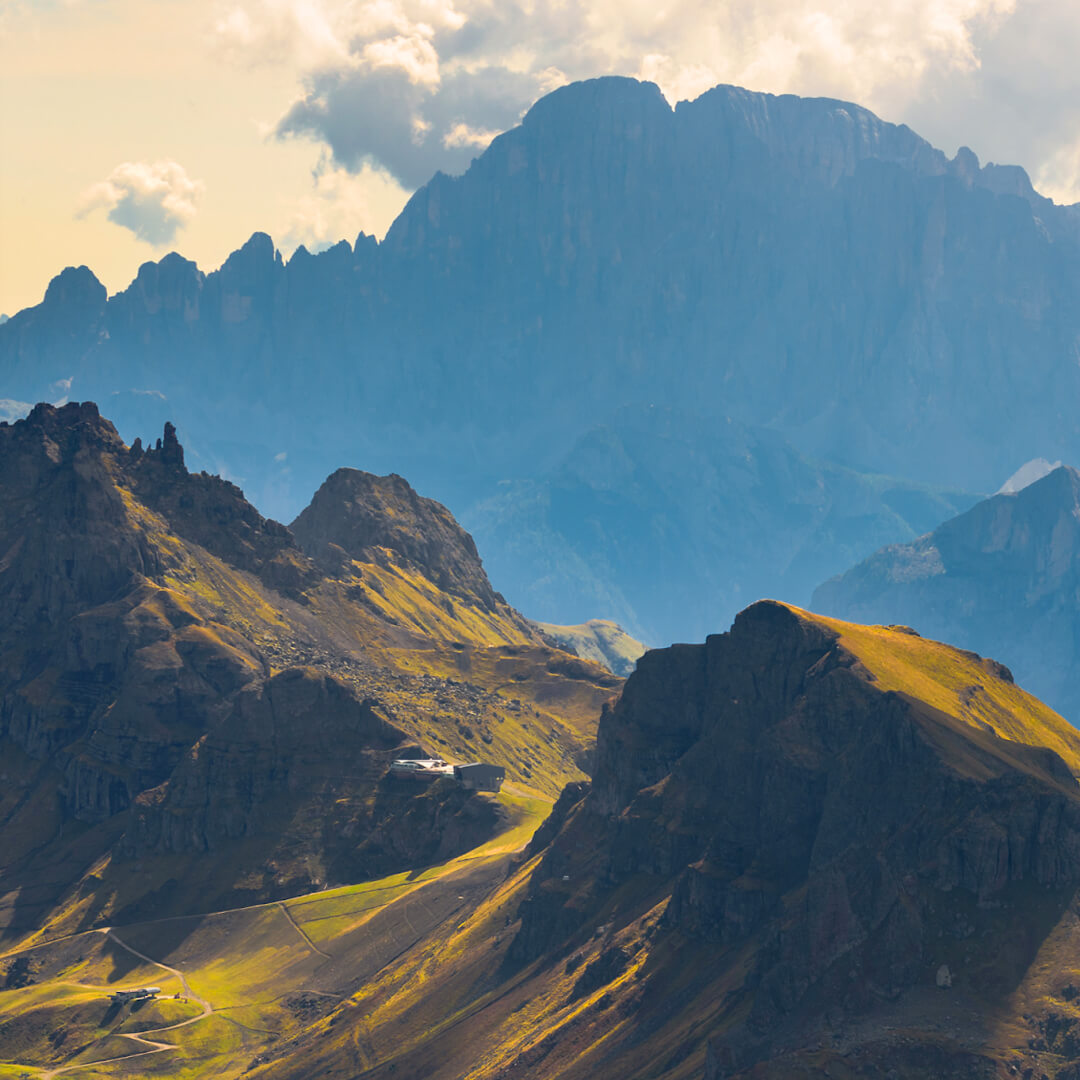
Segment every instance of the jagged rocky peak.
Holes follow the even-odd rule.
[[[149,261],[141,265],[135,279],[129,288],[114,298],[120,308],[127,307],[134,318],[141,313],[152,317],[162,312],[178,313],[188,321],[197,315],[199,294],[206,278],[195,262],[184,258],[176,252],[171,252],[157,262]]]
[[[156,554],[127,524],[126,510],[116,482],[128,452],[112,424],[101,416],[96,405],[88,401],[58,407],[40,403],[22,420],[0,426],[0,571],[0,602],[8,625],[39,634],[43,615],[50,620],[62,619],[78,602],[102,603],[136,573],[152,573],[159,566]]]
[[[93,401],[57,406],[38,404],[24,420],[0,427],[0,494],[7,506],[0,513],[0,544],[5,533],[18,548],[9,561],[8,580],[36,581],[44,587],[49,572],[58,578],[48,591],[55,600],[70,586],[72,602],[97,596],[138,574],[159,574],[170,557],[168,547],[153,542],[132,516],[131,499],[160,515],[169,533],[199,545],[236,568],[254,573],[272,587],[290,591],[313,579],[316,573],[284,526],[261,516],[235,485],[219,477],[188,472],[175,426],[169,421],[151,446],[144,448],[140,438],[127,448],[111,422],[102,417]],[[39,563],[55,568],[47,572],[29,569]],[[78,570],[77,580],[61,568],[68,565]],[[17,508],[26,508],[27,517],[20,519]]]
[[[190,473],[185,466],[184,451],[172,422],[165,422],[162,436],[146,449],[137,438],[128,452],[124,479],[143,503],[162,515],[176,535],[200,545],[233,567],[254,573],[271,587],[290,595],[316,579],[318,573],[296,545],[293,536],[285,526],[264,516],[247,501],[242,490],[231,482],[205,472]]]
[[[87,266],[83,265],[77,267],[67,267],[51,280],[47,288],[43,303],[48,308],[52,310],[97,311],[104,308],[107,297],[107,289]]]
[[[333,473],[321,486],[306,509],[289,526],[304,552],[313,558],[340,564],[343,555],[360,561],[379,557],[379,549],[386,549],[416,567],[439,588],[493,610],[503,600],[490,585],[472,537],[460,527],[448,509],[436,501],[418,495],[405,479],[395,474],[381,477],[357,469],[343,468]]]
[[[3,444],[8,453],[13,452],[20,445],[40,444],[43,438],[54,442],[58,452],[76,452],[85,442],[115,451],[123,450],[124,445],[112,423],[101,416],[95,402],[73,402],[60,406],[40,402],[24,418],[13,423],[0,425],[9,429],[4,436],[8,441]],[[48,454],[54,462],[60,462],[55,451]]]
[[[1063,465],[1060,460],[1052,463],[1040,456],[1029,461],[1012,473],[996,494],[1009,494],[1021,491]]]
[[[532,132],[555,130],[565,131],[568,125],[594,127],[610,125],[624,133],[635,133],[639,139],[644,135],[641,124],[671,119],[672,109],[656,84],[622,76],[605,76],[573,83],[559,88],[537,101],[527,112],[522,121],[522,130]]]
[[[151,460],[156,459],[166,465],[177,466],[184,468],[184,454],[183,449],[178,440],[175,426],[170,422],[165,422],[163,436],[158,438],[154,446],[150,448],[144,448],[141,439],[137,437],[133,442],[130,451],[130,456],[133,461],[137,461],[146,456]]]
[[[283,266],[282,257],[275,247],[272,238],[266,233],[256,231],[241,248],[231,254],[220,269],[226,288],[239,288],[256,289],[266,286]]]

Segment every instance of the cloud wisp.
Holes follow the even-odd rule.
[[[810,0],[755,0],[745,5],[718,5],[700,0],[675,0],[661,8],[639,0],[345,0],[249,0],[223,18],[216,29],[224,49],[249,63],[292,63],[304,90],[275,128],[279,137],[308,136],[329,146],[336,164],[357,172],[365,162],[381,164],[406,186],[421,185],[436,168],[461,169],[495,132],[512,125],[540,94],[566,81],[602,74],[628,74],[654,79],[672,100],[694,95],[723,80],[775,91],[831,93],[872,104],[914,95],[934,70],[970,71],[979,65],[973,37],[976,27],[1011,15],[1015,0],[853,0],[829,5]]]
[[[894,121],[907,121],[948,150],[967,142],[985,158],[1022,163],[1065,195],[1071,178],[1080,186],[1075,126],[1065,102],[1080,101],[1080,77],[1069,56],[1054,55],[1080,41],[1080,13],[1069,0],[749,0],[740,4],[698,0],[671,0],[661,7],[645,0],[237,0],[215,29],[220,48],[237,63],[287,65],[296,77],[300,92],[273,129],[277,138],[307,137],[328,150],[333,166],[356,174],[367,167],[386,170],[407,190],[420,186],[438,169],[458,173],[501,131],[513,125],[539,96],[568,81],[608,74],[631,75],[657,82],[672,103],[725,82],[771,92],[831,96],[855,101]],[[1023,117],[1008,105],[1021,99],[1032,106]],[[1047,119],[1041,137],[1032,115]]]
[[[192,220],[197,212],[197,205],[205,187],[202,181],[190,178],[184,168],[174,160],[151,162],[125,162],[117,166],[106,179],[94,185],[84,192],[76,215],[83,217],[99,209],[105,210],[109,220],[130,231],[140,240],[157,247],[172,243],[178,231]]]
[[[365,163],[355,172],[334,164],[324,151],[312,171],[312,190],[292,205],[279,233],[279,244],[286,254],[302,245],[312,252],[318,252],[345,238],[352,240],[361,232],[375,234],[382,219],[386,217],[386,206],[400,207],[408,195],[385,169]]]

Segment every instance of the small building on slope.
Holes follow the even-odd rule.
[[[441,759],[416,759],[408,758],[395,760],[390,764],[390,773],[395,776],[421,780],[433,780],[441,777],[454,775],[454,767]]]
[[[452,777],[468,790],[498,793],[505,778],[505,768],[494,764],[478,762],[451,765],[442,759],[407,758],[392,761],[389,770],[392,776],[423,781],[431,781],[444,777]]]
[[[456,779],[467,789],[498,793],[505,778],[505,768],[494,764],[475,762],[453,766],[453,773]]]

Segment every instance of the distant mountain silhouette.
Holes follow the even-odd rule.
[[[1020,682],[1075,724],[1080,722],[1080,471],[1061,466],[1020,491],[993,496],[912,543],[887,547],[814,591],[812,605],[822,613],[865,622],[909,624],[923,634],[946,639],[964,647],[995,656],[1010,667]]]
[[[322,479],[343,461],[374,472],[400,472],[465,516],[507,482],[537,481],[559,465],[581,438],[626,408],[662,407],[774,430],[810,459],[962,490],[990,491],[1023,459],[1080,460],[1079,365],[1080,211],[1040,197],[1021,168],[980,164],[966,148],[951,160],[907,128],[886,123],[856,105],[719,87],[672,110],[653,84],[611,77],[564,87],[536,103],[518,127],[497,138],[462,177],[436,176],[414,195],[381,244],[369,237],[284,261],[267,235],[257,234],[209,275],[175,253],[143,266],[131,287],[111,298],[87,268],[67,269],[53,281],[42,304],[18,313],[0,328],[0,395],[11,403],[54,400],[66,392],[98,398],[128,439],[160,428],[164,397],[194,463],[236,479],[262,511],[288,521]],[[754,518],[760,509],[753,501],[732,511]],[[625,577],[617,587],[634,594],[641,582]],[[529,613],[566,622],[577,613]]]

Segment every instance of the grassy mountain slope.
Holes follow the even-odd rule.
[[[1012,682],[1002,666],[896,628],[856,627],[772,603],[745,612],[729,636],[648,654],[602,725],[593,791],[569,791],[513,873],[454,925],[447,923],[326,1016],[275,1049],[255,1077],[603,1078],[895,1077],[1043,1075],[1067,1078],[1076,1056],[1080,861],[1080,734]]]
[[[27,421],[0,426],[0,597],[6,616],[0,628],[0,729],[6,772],[0,811],[0,921],[9,939],[82,930],[109,922],[234,906],[410,868],[451,855],[501,828],[499,810],[449,789],[418,793],[384,777],[389,758],[420,749],[456,760],[490,760],[506,766],[508,777],[550,797],[581,774],[577,763],[591,746],[599,707],[620,685],[607,671],[556,649],[490,590],[471,542],[448,518],[444,547],[425,556],[388,537],[342,554],[334,566],[307,556],[286,528],[260,517],[231,483],[188,471],[170,425],[156,448],[126,447],[93,405],[39,406]],[[431,568],[439,555],[469,574],[455,591]]]
[[[71,1070],[81,1077],[240,1076],[279,1040],[295,1036],[349,1000],[354,989],[485,894],[504,872],[508,854],[521,848],[551,806],[547,801],[509,790],[493,798],[504,807],[507,827],[492,840],[462,856],[424,870],[218,913],[175,917],[108,930],[97,929],[0,953],[0,972],[6,972],[7,989],[0,989],[0,1045],[14,1075],[49,1076],[52,1069]],[[157,1001],[118,1006],[108,1000],[111,992],[149,985],[159,986],[163,996]],[[147,1050],[119,1036],[138,1032],[165,1049],[135,1059],[94,1066],[94,1062]]]
[[[0,1044],[19,1050],[5,1057],[35,1070],[78,1065],[75,1075],[97,1077],[250,1076],[265,1080],[427,1077],[436,1080],[703,1078],[881,1078],[1045,1076],[1070,1080],[1080,1028],[1080,906],[1080,734],[1013,682],[1002,665],[895,627],[860,627],[766,601],[741,614],[730,634],[647,654],[601,722],[594,786],[571,784],[526,849],[520,850],[548,806],[513,788],[503,792],[504,830],[486,844],[428,869],[196,917],[138,921],[6,951],[0,966],[10,984],[28,976],[35,982],[0,992]],[[150,981],[174,992],[180,972],[182,1002],[110,1013],[104,990]],[[120,1036],[138,1026],[165,1049],[123,1062],[88,1064],[132,1050]]]

